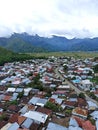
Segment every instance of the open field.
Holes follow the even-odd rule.
[[[98,57],[98,52],[49,52],[45,53],[31,53],[29,54],[35,57],[47,57],[45,58],[52,56],[58,57],[63,56],[69,57],[82,58],[89,58]]]

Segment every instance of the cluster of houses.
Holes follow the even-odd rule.
[[[89,79],[93,78],[94,72],[92,68],[97,62],[93,61],[93,59],[79,60],[64,58],[58,58],[52,57],[52,61],[49,59],[38,59],[27,61],[21,62],[7,63],[3,66],[0,67],[0,130],[98,130],[98,106],[96,103],[86,99],[86,97],[82,97],[76,92],[72,89],[70,84],[66,83],[66,80],[69,80],[73,85],[79,89],[84,92],[89,91],[97,92],[98,87]],[[43,89],[42,91],[37,87],[29,85],[30,84],[34,85],[33,80],[40,74],[40,79],[38,80],[42,83]],[[65,64],[67,67],[67,72],[64,71]],[[61,74],[64,79],[63,81],[60,77]]]

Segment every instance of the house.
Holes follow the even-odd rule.
[[[76,127],[72,126],[69,126],[68,130],[84,130],[82,128],[75,126]]]
[[[5,95],[3,94],[1,94],[0,97],[0,101],[2,101],[4,99]]]
[[[29,104],[31,104],[43,107],[46,103],[48,100],[47,99],[43,99],[38,97],[32,97],[34,98],[30,99]]]
[[[10,101],[12,96],[5,95],[3,99],[3,101]]]
[[[18,93],[23,92],[23,88],[16,88],[16,92]]]
[[[88,105],[88,110],[96,110],[94,109],[98,108],[98,106],[96,105],[97,104],[91,101],[87,101]]]
[[[26,105],[20,109],[19,112],[19,113],[24,114],[28,111],[28,106]]]
[[[36,104],[38,106],[44,107],[44,106],[48,100],[46,99],[39,99]]]
[[[96,121],[96,130],[98,130],[98,118]]]
[[[81,84],[83,87],[84,91],[90,90],[90,87],[93,86],[93,83],[89,81],[91,80],[86,79],[87,80],[83,80],[82,79]]]
[[[66,96],[66,91],[64,90],[58,90],[54,92],[55,95],[62,96]]]
[[[85,99],[81,98],[77,98],[78,100],[77,105],[78,103],[78,107],[85,108],[87,108],[88,105]]]
[[[55,103],[55,99],[53,98],[49,98],[49,100],[48,101],[52,103]]]
[[[60,85],[56,88],[59,90],[69,90],[70,88],[71,87],[67,84],[63,84],[65,85]]]
[[[58,95],[52,95],[50,99],[49,100],[50,102],[59,104],[60,105],[61,105],[64,99],[58,97]]]
[[[28,96],[30,92],[32,89],[33,88],[25,88],[24,91],[24,96]]]
[[[82,125],[83,130],[96,130],[95,126],[93,125],[92,124],[88,119],[87,121],[83,122]]]
[[[12,97],[11,98],[12,101],[17,99],[18,95],[18,93],[13,93]]]
[[[52,122],[49,122],[48,126],[47,126],[46,130],[67,130],[69,129],[65,127]]]
[[[72,116],[76,121],[78,123],[79,127],[82,127],[83,122],[85,122],[85,120],[77,116]]]
[[[19,130],[29,130],[31,129],[21,128],[16,129]]]
[[[66,106],[64,107],[75,108],[77,106],[77,102],[69,101],[64,101],[64,103],[62,103]]]
[[[43,113],[49,116],[49,118],[52,114],[52,110],[42,107],[38,107],[36,111],[39,112]]]
[[[92,116],[94,120],[98,119],[98,111],[95,111],[90,114]]]
[[[14,113],[19,111],[19,107],[16,105],[10,105],[7,110],[7,111],[12,113],[13,111]]]
[[[12,123],[7,123],[5,126],[0,129],[1,130],[16,130],[20,127],[19,126],[16,122],[14,123],[10,124]]]
[[[84,119],[86,119],[88,115],[88,111],[79,107],[76,107],[76,108],[72,110],[72,114],[76,116],[80,117]]]
[[[22,128],[28,128],[29,129],[33,122],[33,120],[29,118],[27,118],[21,125]]]
[[[23,116],[18,116],[18,120],[17,121],[20,126],[27,118]]]
[[[46,121],[48,117],[48,115],[46,114],[40,113],[42,112],[33,111],[30,111],[26,112],[23,116],[34,120],[44,124]]]
[[[18,80],[12,81],[11,85],[14,86],[19,86],[21,83],[20,79]]]
[[[8,87],[7,92],[15,92],[16,89],[14,88],[9,88]]]
[[[19,114],[17,112],[16,114],[12,114],[10,118],[9,119],[9,123],[12,123],[17,122],[18,124],[18,120]]]
[[[16,123],[11,124],[11,126],[6,130],[17,130],[19,127],[18,123],[14,122]]]
[[[32,93],[34,94],[38,94],[39,90],[40,89],[32,89]]]
[[[8,130],[8,127],[9,129],[12,124],[11,123],[7,123],[7,124],[3,126],[0,130]]]

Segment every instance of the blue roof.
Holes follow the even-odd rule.
[[[20,125],[24,128],[28,128],[32,125],[33,121],[32,119],[28,118],[22,123],[24,124]],[[14,129],[13,128],[13,130],[14,130]]]
[[[16,130],[20,127],[19,126],[16,122],[12,124],[7,130]]]
[[[72,81],[75,83],[80,83],[82,81],[79,79],[77,79]]]
[[[69,130],[65,127],[52,122],[49,122],[49,123],[46,130]]]

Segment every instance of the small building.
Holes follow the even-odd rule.
[[[27,112],[22,116],[25,116],[26,117],[34,120],[44,124],[46,121],[48,117],[48,115],[46,114],[40,113],[42,112],[33,111],[29,111]]]
[[[52,122],[49,122],[48,126],[47,126],[46,130],[67,130],[69,129],[65,127]]]
[[[72,114],[76,116],[80,117],[84,119],[86,119],[88,115],[88,111],[79,107],[76,107],[76,108],[72,110]]]

